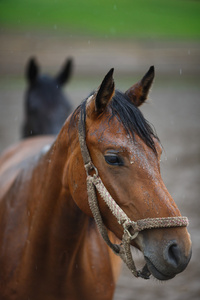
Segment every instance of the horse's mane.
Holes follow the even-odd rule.
[[[128,134],[132,136],[134,140],[134,135],[137,134],[145,143],[148,146],[156,153],[155,144],[153,138],[154,137],[159,140],[152,126],[144,117],[142,113],[129,99],[125,94],[119,91],[115,91],[115,94],[112,99],[108,104],[108,108],[110,108],[112,112],[110,116],[109,121],[116,117],[123,125]],[[77,108],[72,115],[69,128],[75,125],[78,119],[78,116],[81,110],[86,118],[86,105],[87,97]]]

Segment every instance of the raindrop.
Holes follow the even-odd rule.
[[[181,68],[179,72],[180,74],[181,76],[182,74],[182,70]]]

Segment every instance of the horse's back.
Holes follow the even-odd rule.
[[[37,162],[39,156],[47,151],[54,140],[55,136],[45,136],[47,137],[42,137],[30,138],[20,142],[10,147],[4,151],[0,157],[0,201],[2,196],[7,192],[20,171],[25,170],[28,172],[30,165],[33,166],[34,162]],[[32,161],[32,164],[29,162]]]

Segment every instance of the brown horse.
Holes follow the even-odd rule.
[[[159,164],[161,152],[161,147],[158,139],[138,108],[146,99],[154,77],[154,69],[152,66],[142,80],[130,88],[125,94],[114,89],[113,69],[105,77],[99,89],[83,102],[65,122],[56,140],[52,136],[28,139],[7,150],[0,158],[0,300],[16,300],[93,299],[112,299],[116,282],[120,269],[120,258],[111,251],[100,235],[89,206],[84,165],[78,135],[78,123],[80,112],[85,116],[86,142],[92,160],[106,188],[126,215],[133,221],[149,218],[168,217],[180,217],[181,215],[174,201],[168,192],[161,178]],[[142,252],[146,261],[146,270],[159,280],[168,280],[185,269],[191,257],[191,242],[186,227],[144,229],[130,243]],[[103,222],[108,230],[108,235],[112,243],[122,239],[123,229],[98,192],[97,194],[98,203]]]

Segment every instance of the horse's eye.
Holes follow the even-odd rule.
[[[110,153],[109,155],[105,155],[105,160],[108,164],[112,165],[121,166],[123,165],[123,160],[118,156],[113,154],[111,155]]]

